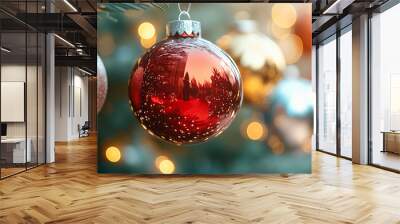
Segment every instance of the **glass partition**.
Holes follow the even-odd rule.
[[[27,48],[28,58],[27,65],[27,79],[26,83],[27,89],[26,99],[27,121],[27,151],[30,151],[29,155],[30,159],[27,164],[27,168],[33,167],[37,165],[38,155],[37,149],[38,149],[37,133],[38,121],[37,116],[38,118],[38,101],[37,103],[38,93],[37,83],[38,75],[38,47],[37,49],[38,41],[38,36],[36,32],[29,31],[27,34]]]
[[[12,15],[0,12],[0,45],[1,49],[0,66],[0,91],[1,95],[0,100],[1,139],[0,150],[0,178],[4,178],[11,175],[18,173],[45,163],[45,70],[44,68],[46,55],[45,48],[45,35],[38,30],[16,19]],[[31,13],[38,13],[43,7],[44,1],[30,1],[27,6],[27,1],[9,1],[5,2],[1,1],[0,7],[4,7],[8,10],[13,10],[21,15],[26,12]]]
[[[26,82],[27,68],[26,63],[27,59],[26,36],[26,32],[12,32],[6,33],[2,32],[1,37],[2,54],[1,61],[1,105],[0,109],[1,113],[1,127],[2,131],[1,142],[1,170],[2,178],[26,170],[26,162],[31,162],[31,151],[26,149],[27,129],[26,120],[26,93],[27,87]]]
[[[38,33],[38,59],[37,72],[38,70],[37,79],[37,104],[38,102],[37,111],[37,151],[38,154],[37,159],[38,164],[44,164],[46,159],[45,142],[45,92],[46,94],[45,87],[46,89],[45,80],[45,69],[46,61],[45,63],[46,57],[45,47],[46,41],[44,33]]]
[[[341,34],[340,39],[340,123],[340,151],[341,155],[348,158],[352,158],[352,37],[351,26]]]
[[[318,116],[319,121],[318,124],[318,149],[324,151],[331,153],[336,153],[336,38],[332,36],[331,40],[321,44],[318,48],[318,107],[319,105]]]

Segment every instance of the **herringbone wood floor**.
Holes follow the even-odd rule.
[[[223,177],[204,176],[198,177],[142,177],[115,175],[97,175],[96,170],[96,139],[92,137],[81,141],[57,145],[57,163],[40,167],[7,179],[0,181],[0,223],[173,223],[375,223],[400,223],[400,175],[375,168],[366,166],[353,165],[348,161],[317,152],[313,153],[313,175],[295,175],[287,177],[277,176],[245,176]]]

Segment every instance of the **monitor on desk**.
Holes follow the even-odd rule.
[[[7,136],[7,124],[5,123],[1,123],[1,137],[4,138]]]

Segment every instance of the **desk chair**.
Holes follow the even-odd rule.
[[[83,137],[87,137],[89,134],[90,126],[89,121],[85,121],[85,122],[80,128],[80,125],[78,125],[79,138]]]

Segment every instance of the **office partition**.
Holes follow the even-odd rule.
[[[331,153],[336,154],[336,91],[336,43],[336,37],[334,36],[329,39],[321,43],[318,48],[318,60],[317,58],[318,68],[318,104],[319,108],[318,113],[319,124],[318,131],[319,129],[318,138],[318,149]]]
[[[352,30],[350,25],[345,29],[341,31],[340,42],[340,47],[339,51],[340,59],[339,61],[340,65],[340,79],[339,83],[340,87],[340,109],[339,107],[340,115],[340,149],[341,155],[348,158],[352,158]]]
[[[45,93],[46,89],[45,78],[45,60],[46,56],[45,47],[45,33],[23,22],[28,13],[37,13],[44,10],[44,1],[1,1],[0,6],[0,45],[1,49],[0,64],[0,87],[1,93],[0,102],[0,119],[2,127],[2,135],[0,147],[0,179],[5,178],[45,163]],[[9,9],[16,13],[10,13]]]
[[[317,150],[349,159],[352,157],[352,64],[352,27],[350,22],[350,24],[336,31],[336,33],[320,41],[315,47],[316,55],[315,76],[317,93],[316,110],[316,146]]]

